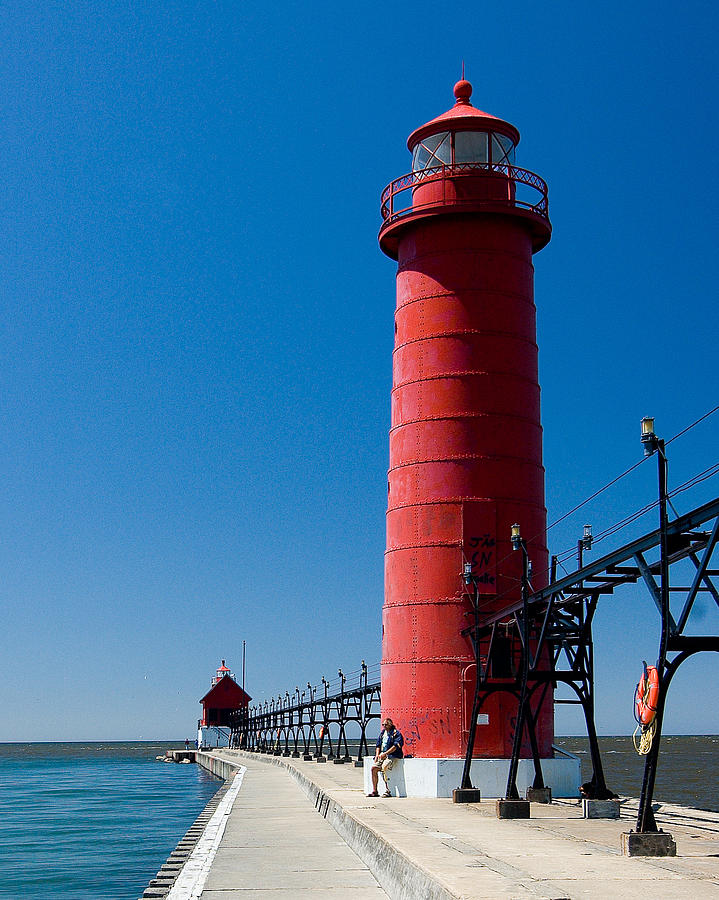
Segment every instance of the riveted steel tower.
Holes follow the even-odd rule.
[[[412,172],[391,183],[382,194],[381,250],[398,261],[388,495],[382,673],[382,707],[404,731],[409,751],[419,758],[457,758],[465,755],[475,681],[474,652],[466,630],[470,605],[460,574],[469,561],[486,611],[501,608],[520,596],[521,562],[510,546],[511,525],[520,522],[534,569],[533,588],[543,587],[547,580],[546,520],[532,256],[551,240],[546,184],[536,175],[514,165],[519,133],[513,125],[471,106],[469,81],[456,83],[454,107],[411,133]],[[505,692],[490,695],[476,733],[475,756],[510,757],[517,698]],[[543,705],[537,725],[540,754],[552,756],[553,712],[551,696]],[[509,645],[493,676],[509,676],[516,661],[516,652]]]

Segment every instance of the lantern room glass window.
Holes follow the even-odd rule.
[[[492,163],[499,164],[514,165],[515,151],[514,145],[510,139],[503,135],[497,134],[492,134]]]
[[[414,147],[411,171],[416,172],[452,164],[515,165],[515,146],[509,137],[496,133],[475,131],[460,131],[456,132],[443,132],[429,136]]]
[[[448,131],[430,136],[416,146],[413,153],[413,171],[417,171],[451,164],[451,136]]]
[[[484,132],[458,132],[454,134],[455,142],[455,163],[485,163],[489,161],[488,148],[488,134]]]

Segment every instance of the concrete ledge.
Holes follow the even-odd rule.
[[[232,777],[238,770],[241,767],[239,763],[235,763],[212,754],[211,752],[198,751],[196,754],[196,762],[203,768],[226,781]]]

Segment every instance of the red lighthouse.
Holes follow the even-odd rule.
[[[223,659],[211,681],[211,689],[200,699],[203,709],[202,717],[198,722],[197,747],[211,747],[229,746],[231,727],[231,713],[239,709],[248,707],[251,698],[235,680],[234,675]]]
[[[456,105],[409,135],[413,171],[390,184],[382,194],[381,250],[398,262],[388,496],[382,672],[382,714],[391,716],[405,734],[408,751],[420,759],[463,758],[467,746],[476,673],[471,640],[463,635],[471,606],[461,579],[464,564],[471,563],[486,611],[505,606],[520,596],[521,564],[510,543],[511,525],[519,522],[534,567],[533,588],[546,584],[547,554],[532,256],[551,240],[546,184],[537,175],[514,165],[519,133],[514,126],[472,106],[472,86],[464,79],[454,86]],[[487,698],[476,732],[475,756],[506,759],[512,752],[512,720],[518,703],[510,693],[498,692]],[[537,732],[541,756],[552,756],[553,710],[550,696],[543,705]],[[497,663],[496,677],[509,675],[515,660],[508,645],[505,664]]]

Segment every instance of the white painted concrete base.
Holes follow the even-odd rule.
[[[198,729],[197,742],[198,749],[203,749],[228,748],[229,746],[231,732],[229,727],[211,726],[202,726]]]
[[[409,758],[395,762],[389,774],[389,789],[394,796],[421,798],[450,798],[454,789],[460,786],[464,763],[463,759],[429,759]],[[580,761],[578,757],[559,751],[553,759],[542,759],[541,763],[545,786],[551,787],[553,797],[578,798],[581,781]],[[510,760],[506,759],[474,759],[471,768],[472,787],[479,788],[483,799],[500,798],[505,795]],[[521,797],[525,796],[527,787],[532,786],[534,779],[534,767],[531,759],[521,759],[518,766],[517,787]],[[364,793],[371,792],[371,775],[372,757],[364,757]],[[380,775],[378,791],[383,792],[384,786]]]

